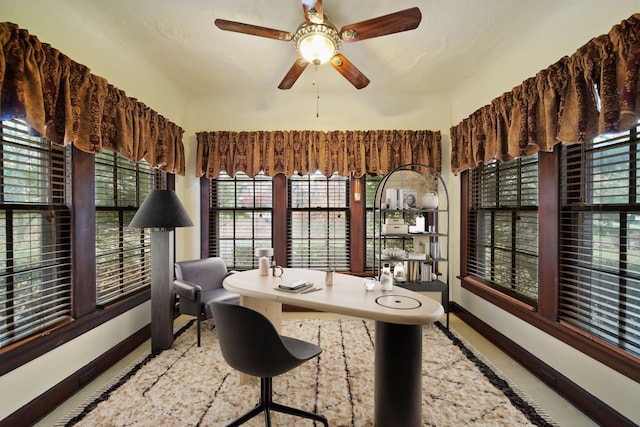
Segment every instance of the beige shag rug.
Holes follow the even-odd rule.
[[[259,384],[256,380],[240,386],[238,374],[225,364],[218,346],[215,328],[211,321],[203,323],[202,347],[196,347],[196,329],[192,321],[178,331],[173,347],[156,356],[149,356],[129,368],[109,387],[66,418],[60,425],[77,426],[223,426],[252,408],[259,399]],[[324,353],[292,371],[273,380],[274,401],[325,415],[331,426],[373,426],[373,395],[375,323],[367,320],[284,320],[282,334],[320,344]],[[423,327],[423,426],[509,426],[552,425],[536,406],[515,389],[454,333],[437,324]],[[274,412],[271,419],[275,426],[311,426],[314,422]],[[260,415],[245,425],[250,426],[264,426],[264,417]]]

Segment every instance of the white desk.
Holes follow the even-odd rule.
[[[375,359],[375,404],[374,423],[379,426],[395,425],[408,427],[421,425],[422,385],[421,381],[422,353],[422,325],[432,323],[440,318],[444,313],[443,307],[433,299],[396,286],[392,291],[383,292],[378,288],[371,292],[366,292],[362,283],[363,278],[336,273],[333,286],[325,287],[325,271],[299,269],[284,269],[283,277],[259,276],[257,269],[233,274],[224,280],[224,288],[241,295],[241,304],[265,314],[280,331],[281,321],[281,307],[282,303],[320,311],[331,312],[375,320],[376,324]],[[288,282],[297,279],[306,279],[325,289],[305,294],[284,292],[274,289],[282,282]]]

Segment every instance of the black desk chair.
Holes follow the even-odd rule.
[[[267,318],[261,314],[245,307],[221,302],[211,302],[210,306],[218,334],[219,342],[224,359],[232,368],[249,375],[260,377],[261,383],[261,394],[259,403],[250,411],[233,422],[228,426],[239,426],[264,411],[265,426],[270,426],[270,410],[316,420],[328,427],[327,419],[317,414],[286,406],[272,402],[272,378],[287,372],[320,354],[322,350],[319,346],[290,337],[279,335],[275,328]]]

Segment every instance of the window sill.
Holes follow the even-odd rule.
[[[145,302],[150,299],[150,290],[146,290],[120,302],[114,303],[105,309],[98,309],[82,317],[34,338],[24,340],[0,355],[0,376],[5,374],[41,356],[54,349],[59,347],[106,322],[111,320]]]
[[[576,349],[635,381],[640,383],[640,359],[633,356],[610,344],[585,333],[572,326],[540,314],[535,308],[516,299],[508,296],[491,287],[473,276],[459,277],[463,288],[559,340]]]

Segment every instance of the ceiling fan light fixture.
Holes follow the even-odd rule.
[[[317,24],[307,22],[300,26],[294,35],[293,39],[296,49],[303,58],[308,62],[317,65],[325,63],[331,59],[338,51],[340,47],[340,38],[336,29],[332,26],[325,23]]]

